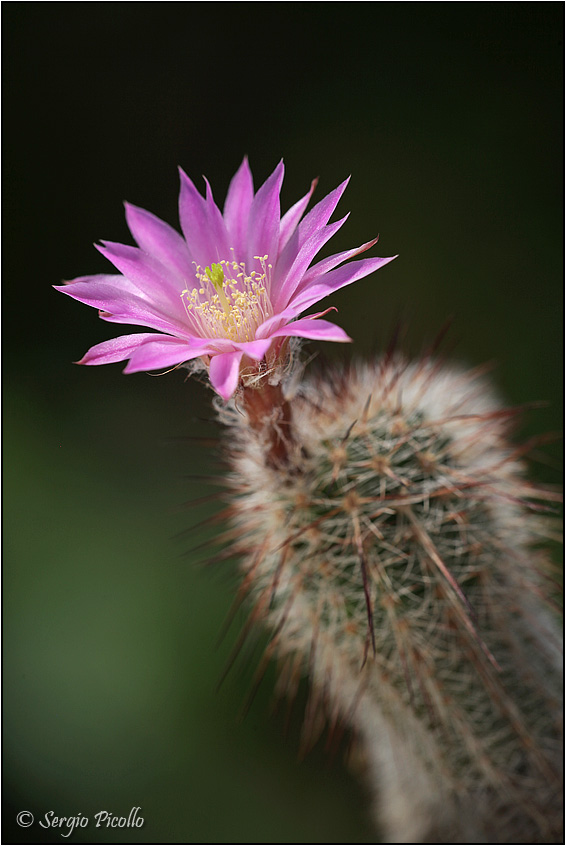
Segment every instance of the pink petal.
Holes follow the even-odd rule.
[[[254,198],[250,210],[247,235],[247,257],[248,267],[254,267],[254,257],[267,255],[273,264],[278,251],[278,245],[280,221],[280,192],[284,174],[284,165],[281,161],[271,175],[260,188]]]
[[[249,357],[258,361],[261,361],[264,357],[271,344],[271,336],[264,339],[259,339],[249,342],[240,342],[236,343],[237,349],[243,352]]]
[[[237,352],[227,353],[215,355],[211,358],[209,370],[209,377],[213,388],[226,400],[232,396],[236,389],[239,377],[239,367],[243,352],[239,351]]]
[[[191,336],[186,320],[183,320],[180,314],[175,315],[159,304],[152,303],[133,285],[125,277],[117,275],[96,275],[89,277],[82,277],[60,286],[53,286],[58,290],[83,303],[103,311],[103,318],[112,322],[144,326],[184,337]]]
[[[55,289],[72,297],[78,299],[77,293],[81,292],[86,293],[86,285],[91,286],[93,291],[99,287],[101,291],[106,285],[109,288],[119,288],[125,293],[132,296],[143,296],[138,287],[136,286],[120,274],[95,274],[78,277],[64,282],[60,285],[53,285]],[[75,287],[79,285],[85,285],[85,288]]]
[[[214,262],[227,258],[227,238],[224,223],[220,227],[221,216],[210,194],[206,201],[197,190],[192,182],[181,168],[180,173],[181,186],[179,198],[179,215],[182,230],[192,256],[197,264],[204,268]]]
[[[142,344],[148,339],[157,337],[152,333],[136,333],[114,338],[91,347],[78,363],[85,365],[101,365],[123,360],[127,358]]]
[[[345,261],[356,256],[372,247],[378,242],[378,237],[356,248],[332,255],[322,260],[308,269],[301,281],[301,290],[313,280],[317,277],[326,273]]]
[[[152,302],[158,302],[174,314],[182,315],[183,309],[179,281],[177,277],[156,259],[137,248],[113,242],[102,241],[102,246],[95,245],[98,250],[132,283],[138,288],[140,293]]]
[[[350,176],[324,198],[311,210],[300,224],[299,228],[301,232],[301,244],[314,232],[326,224],[330,218],[336,207],[349,182]]]
[[[134,238],[141,249],[157,258],[162,264],[168,267],[184,281],[194,276],[195,270],[189,250],[185,240],[172,227],[149,212],[131,204],[125,202],[126,217],[129,228]]]
[[[102,310],[99,311],[99,317],[106,322],[122,325],[140,326],[150,328],[183,339],[190,340],[198,336],[187,329],[183,330],[176,327],[170,320],[161,320],[154,316],[141,314],[138,317],[133,310],[129,309],[127,311],[114,313]]]
[[[273,333],[284,324],[296,317],[303,309],[299,307],[294,308],[290,306],[269,318],[260,325],[256,331],[256,339],[260,339],[272,337]]]
[[[216,252],[215,258],[222,259],[226,259],[230,258],[229,252],[228,235],[225,223],[222,215],[214,200],[211,187],[206,177],[203,177],[206,185],[206,200],[205,200],[211,237],[214,243]]]
[[[285,281],[302,246],[314,235],[325,227],[336,207],[350,179],[347,179],[331,192],[312,209],[292,234],[278,259],[273,278],[273,290],[278,289]]]
[[[281,219],[280,228],[278,253],[280,254],[286,244],[291,236],[308,205],[309,202],[319,180],[315,178],[311,183],[309,192],[292,206]]]
[[[130,360],[123,372],[128,373],[153,370],[170,367],[209,353],[211,349],[206,345],[195,346],[168,336],[152,336],[134,350],[130,357]]]
[[[315,303],[343,287],[368,275],[396,258],[396,256],[385,258],[372,258],[359,260],[334,270],[329,273],[319,277],[301,290],[301,285],[291,299],[287,311],[291,308],[303,311]]]
[[[308,316],[292,322],[280,329],[275,331],[271,334],[271,338],[290,336],[337,342],[348,342],[352,340],[343,329],[328,321],[321,319],[314,319],[314,316]]]
[[[277,287],[273,287],[272,296],[273,306],[275,310],[283,309],[289,302],[294,292],[301,282],[307,269],[315,256],[329,239],[338,231],[350,215],[346,216],[335,223],[323,227],[314,231],[301,247],[285,278]]]
[[[231,181],[224,206],[224,219],[228,233],[229,246],[234,247],[237,261],[246,261],[246,243],[249,214],[253,198],[253,181],[247,158],[244,157],[242,164]]]

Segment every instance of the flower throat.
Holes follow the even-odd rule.
[[[268,255],[262,257],[254,256],[261,264],[261,273],[254,270],[247,274],[244,262],[222,260],[202,270],[201,266],[196,264],[196,278],[200,284],[192,289],[184,289],[181,294],[187,315],[197,331],[201,336],[210,338],[225,337],[241,342],[254,340],[257,327],[274,313],[267,291],[269,273],[272,265],[267,263]]]

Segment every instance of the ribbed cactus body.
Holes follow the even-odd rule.
[[[259,419],[245,410],[227,411],[232,475],[232,514],[243,571],[242,591],[253,601],[253,616],[268,626],[273,636],[267,651],[282,662],[281,684],[291,692],[302,675],[310,677],[311,693],[304,730],[315,737],[325,719],[350,725],[360,739],[377,800],[377,817],[388,842],[560,842],[560,681],[557,632],[545,602],[544,559],[534,548],[542,522],[536,506],[543,494],[527,484],[507,438],[509,418],[479,375],[447,369],[427,360],[411,365],[398,358],[307,379],[297,386],[284,414],[275,406]]]

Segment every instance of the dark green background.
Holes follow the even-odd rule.
[[[181,503],[214,490],[184,476],[215,471],[213,449],[173,438],[213,433],[207,389],[177,372],[161,377],[121,375],[121,367],[79,368],[70,363],[114,331],[90,309],[54,292],[50,285],[83,274],[111,271],[91,243],[101,238],[130,242],[120,201],[127,199],[177,224],[177,163],[197,180],[206,173],[220,202],[245,152],[260,185],[283,155],[287,169],[282,205],[289,207],[319,175],[318,199],[352,173],[340,210],[352,215],[332,244],[332,253],[381,235],[375,255],[401,254],[393,264],[331,298],[360,356],[385,347],[398,317],[407,323],[406,347],[418,353],[453,314],[454,358],[473,365],[494,359],[496,386],[511,405],[546,399],[549,407],[529,412],[518,437],[561,428],[562,363],[563,4],[559,3],[4,3],[4,162],[5,790],[4,843],[61,842],[60,834],[37,826],[23,832],[13,822],[17,810],[72,815],[108,810],[120,816],[141,805],[146,827],[127,831],[79,829],[70,842],[372,842],[364,792],[337,760],[331,768],[321,749],[297,764],[300,709],[286,736],[282,714],[269,715],[273,680],[266,681],[244,722],[237,720],[259,652],[238,662],[219,692],[215,692],[242,617],[217,649],[214,646],[235,589],[231,567],[201,568],[187,551],[205,538],[202,528],[176,536],[215,510],[214,502],[187,511]],[[534,473],[544,481],[557,482],[560,450],[553,444]],[[328,357],[345,356],[344,347],[325,345]]]

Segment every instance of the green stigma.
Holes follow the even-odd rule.
[[[213,263],[210,268],[208,267],[205,268],[205,272],[207,276],[212,283],[215,288],[219,293],[223,290],[224,278],[224,272],[223,267],[219,264]]]
[[[230,306],[224,290],[224,271],[222,265],[217,263],[213,263],[210,268],[208,267],[205,268],[205,273],[217,292],[222,306],[225,313],[228,315],[230,314]]]

